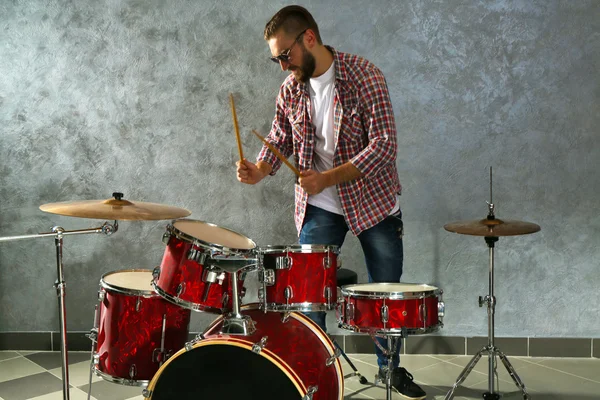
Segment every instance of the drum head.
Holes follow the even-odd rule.
[[[245,348],[233,345],[221,344],[211,344],[197,347],[174,356],[155,377],[153,381],[158,378],[154,386],[147,388],[152,391],[150,399],[155,400],[189,400],[208,399],[231,400],[247,399],[266,400],[301,400],[302,396],[292,381],[284,372],[268,359]]]
[[[153,295],[154,293],[151,283],[153,279],[152,270],[136,269],[132,269],[130,270],[125,270],[109,272],[103,275],[100,282],[101,286],[108,290],[131,295]]]
[[[174,229],[180,238],[189,242],[198,242],[206,247],[212,248],[218,250],[238,252],[246,252],[255,248],[256,244],[250,239],[245,236],[231,230],[212,224],[201,221],[193,220],[178,220],[173,223]]]
[[[437,294],[441,291],[437,287],[425,284],[403,283],[368,283],[366,284],[356,284],[343,286],[341,291],[344,296],[357,297],[379,298],[398,299],[403,299],[420,298]]]

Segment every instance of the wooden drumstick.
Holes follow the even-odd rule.
[[[240,158],[240,162],[243,162],[243,153],[238,123],[233,96],[234,95],[230,93],[230,102],[233,120],[234,127]]]
[[[300,173],[298,169],[293,166],[276,148],[263,137],[255,130],[252,130],[252,133],[256,135],[282,162],[286,165],[299,177]]]

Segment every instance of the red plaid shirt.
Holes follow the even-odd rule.
[[[334,168],[349,161],[362,173],[362,177],[350,182],[345,182],[337,185],[337,190],[347,224],[355,235],[377,224],[390,214],[401,191],[396,164],[397,149],[395,120],[386,82],[382,72],[370,62],[359,56],[338,52],[328,46],[334,57],[335,69],[334,112],[334,127],[336,147],[334,157]],[[311,105],[308,84],[298,83],[291,73],[282,84],[276,102],[276,111],[271,130],[266,139],[286,157],[293,155],[295,163],[300,171],[311,169],[313,162],[315,130],[311,120]],[[297,183],[295,189],[295,224],[300,233],[305,214],[308,195]],[[264,145],[256,159],[269,163],[273,167],[272,175],[281,167],[281,161]]]

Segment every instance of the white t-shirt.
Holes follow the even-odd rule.
[[[330,67],[325,73],[318,77],[312,78],[309,81],[311,105],[311,118],[312,122],[315,127],[315,137],[313,163],[312,168],[317,171],[322,172],[332,169],[335,149],[334,116],[335,62]],[[314,195],[309,195],[308,199],[308,203],[333,213],[343,215],[341,204],[338,196],[336,185],[325,188],[321,193]]]
[[[333,168],[333,161],[336,144],[335,142],[334,123],[334,99],[335,77],[335,63],[332,63],[328,70],[319,77],[310,78],[309,82],[311,105],[311,118],[312,122],[315,127],[315,138],[313,162],[312,168],[319,172],[324,172]],[[308,196],[308,203],[312,205],[333,213],[343,215],[342,207],[338,195],[336,185],[325,188],[321,193]],[[399,209],[399,196],[397,196],[396,204],[390,214],[396,213]]]

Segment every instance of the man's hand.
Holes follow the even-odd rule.
[[[310,195],[318,194],[323,191],[326,187],[330,186],[328,178],[325,174],[319,172],[314,170],[307,170],[302,172],[299,178],[299,183],[302,188]]]
[[[270,173],[271,169],[270,165],[266,163],[262,162],[255,164],[251,162],[244,158],[244,161],[236,161],[237,171],[237,177],[238,181],[248,184],[255,184],[261,181],[264,177]]]

